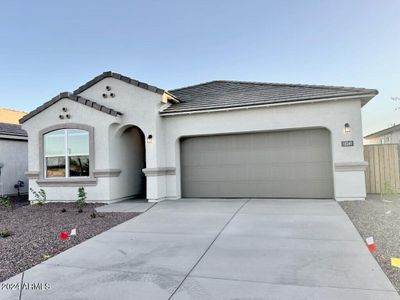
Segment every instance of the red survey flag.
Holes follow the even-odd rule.
[[[376,252],[377,248],[375,243],[374,242],[373,237],[370,237],[366,239],[366,241],[368,248],[370,252]]]
[[[69,237],[69,233],[67,232],[62,232],[57,236],[62,240],[67,240]]]

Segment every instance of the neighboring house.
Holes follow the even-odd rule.
[[[395,125],[393,126],[376,132],[368,135],[364,137],[364,142],[366,145],[375,144],[399,144],[400,142],[400,125]]]
[[[0,108],[0,122],[2,123],[15,124],[19,124],[19,119],[20,119],[27,114],[24,112],[8,109]]]
[[[23,182],[23,186],[19,189],[21,193],[27,193],[28,189],[28,181],[24,173],[28,170],[28,140],[26,131],[22,130],[20,125],[0,123],[0,164],[1,168],[0,183],[0,195],[4,194],[9,195],[16,194],[18,190],[13,187],[19,182]]]
[[[144,196],[150,201],[181,198],[239,198],[334,198],[338,200],[364,199],[366,195],[365,186],[361,108],[379,92],[372,89],[230,81],[215,81],[167,91],[112,72],[105,72],[82,86],[72,93],[63,92],[22,118],[21,122],[29,137],[29,186],[36,190],[43,187],[50,201],[72,201],[76,199],[78,187],[84,186],[88,194],[88,201],[111,201]]]

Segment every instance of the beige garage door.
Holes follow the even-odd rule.
[[[196,197],[213,198],[229,197],[280,198],[333,198],[333,190],[332,167],[330,133],[324,129],[301,130],[259,133],[193,137],[181,139],[181,148],[182,196],[190,198]]]

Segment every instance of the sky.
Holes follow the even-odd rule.
[[[157,0],[135,1],[82,0],[56,1],[1,0],[0,16],[0,107],[30,111],[63,91],[71,91],[103,72],[111,70],[165,89],[171,89],[217,79],[352,86],[379,89],[379,94],[362,109],[364,134],[370,133],[400,122],[400,97],[400,0],[315,0],[237,1],[233,0],[163,1]]]

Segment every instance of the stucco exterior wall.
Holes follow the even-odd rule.
[[[110,131],[110,158],[110,166],[117,169],[121,170],[120,176],[110,178],[110,198],[113,200],[125,198],[144,196],[145,198],[145,180],[146,180],[142,170],[145,168],[145,152],[144,137],[137,127],[130,127],[123,131]]]
[[[119,136],[121,131],[130,126],[136,126],[143,132],[146,139],[150,134],[152,137],[152,143],[145,143],[146,168],[156,169],[165,165],[165,149],[163,148],[162,137],[164,133],[163,128],[162,121],[159,115],[159,111],[162,105],[162,95],[140,88],[113,78],[105,78],[80,94],[83,97],[93,100],[100,104],[107,106],[123,113],[120,124],[114,129],[115,134],[110,134],[110,144],[120,143]],[[165,179],[158,176],[150,175],[146,177],[147,185],[147,198],[153,200],[157,200],[164,197],[165,193]],[[110,152],[110,157],[118,157],[118,152]],[[119,184],[116,177],[111,179],[113,185]],[[108,96],[112,93],[116,94],[114,98]],[[108,98],[103,98],[103,93],[107,94]],[[106,86],[110,86],[111,90],[107,91]]]
[[[400,131],[396,131],[394,132],[366,139],[365,140],[364,144],[368,145],[377,144],[382,144],[382,138],[383,140],[383,144],[399,144],[400,142]]]
[[[26,140],[22,140],[0,139],[0,163],[3,163],[4,165],[1,176],[2,186],[0,185],[0,196],[2,192],[6,195],[16,194],[18,190],[14,189],[14,185],[19,181],[23,181],[25,186],[20,189],[20,193],[27,193],[28,189],[28,181],[24,173],[28,170],[28,144]]]
[[[109,178],[105,177],[97,178],[97,185],[71,184],[48,186],[48,184],[40,184],[37,182],[44,178],[38,178],[40,171],[43,167],[40,163],[40,157],[44,154],[40,153],[41,143],[40,131],[55,125],[76,124],[82,124],[90,126],[94,128],[94,145],[95,153],[91,162],[94,170],[109,170],[109,159],[108,128],[111,124],[121,122],[118,118],[112,116],[95,110],[79,103],[67,99],[63,99],[42,112],[34,118],[30,119],[23,124],[23,129],[27,131],[29,139],[28,150],[29,186],[35,190],[42,188],[46,191],[48,201],[76,201],[79,186],[84,186],[88,194],[88,201],[102,201],[109,200]],[[58,115],[67,113],[71,115],[71,119],[60,119]],[[66,113],[62,111],[63,106],[68,109]],[[29,199],[34,200],[32,193],[30,192]]]
[[[113,78],[106,78],[84,91],[79,95],[123,113],[122,117],[114,117],[72,101],[64,99],[51,106],[22,125],[29,134],[29,158],[30,186],[35,189],[44,188],[49,200],[64,201],[75,201],[79,185],[67,186],[40,186],[34,173],[40,171],[40,131],[54,125],[71,123],[84,124],[94,128],[94,170],[101,175],[93,177],[97,183],[86,186],[89,201],[102,201],[111,202],[131,196],[141,187],[136,157],[141,155],[137,147],[138,138],[132,133],[132,139],[121,137],[126,129],[136,125],[144,134],[147,198],[151,201],[181,198],[180,159],[179,139],[188,136],[298,129],[323,127],[330,131],[332,152],[335,198],[339,200],[365,199],[365,189],[363,163],[363,143],[361,117],[361,100],[354,99],[274,106],[215,112],[196,113],[161,117],[159,111],[162,105],[162,95],[154,93]],[[63,107],[67,107],[72,119],[58,119]],[[354,147],[342,147],[341,141],[354,141]],[[350,123],[351,132],[344,133],[344,123]],[[149,135],[153,136],[151,142],[146,141]],[[110,86],[109,92],[105,86]],[[116,96],[110,97],[111,92]],[[103,93],[108,95],[105,99]]]
[[[335,194],[336,200],[357,199],[362,199],[366,197],[364,171],[356,170],[351,165],[358,165],[364,161],[363,154],[363,149],[361,115],[361,100],[344,100],[342,101],[331,101],[315,103],[287,105],[220,112],[214,112],[185,115],[167,116],[163,117],[164,137],[164,148],[166,152],[166,161],[168,166],[176,167],[176,175],[166,176],[166,198],[179,198],[181,194],[179,141],[181,137],[188,136],[233,133],[242,133],[254,131],[264,131],[321,127],[327,128],[331,133]],[[341,141],[354,140],[354,147],[342,147]],[[349,123],[351,127],[351,133],[344,133],[344,123]],[[349,164],[348,168],[338,171],[338,164]]]

